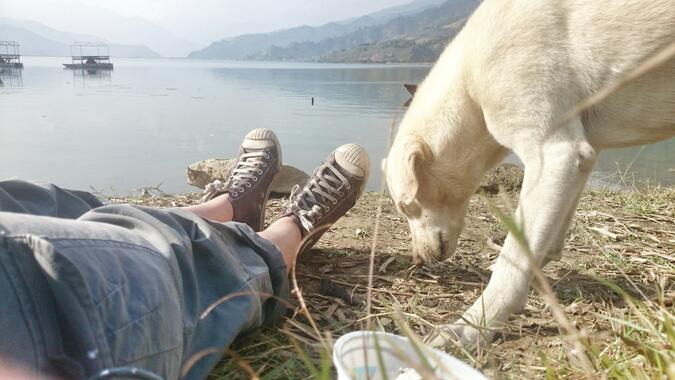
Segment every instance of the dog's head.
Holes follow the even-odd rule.
[[[413,257],[416,263],[424,262],[432,263],[450,258],[455,252],[459,236],[464,224],[464,218],[470,196],[472,191],[463,186],[467,173],[463,173],[453,163],[443,162],[444,157],[435,157],[431,147],[422,137],[413,135],[397,136],[387,159],[383,160],[389,191],[398,211],[407,217],[413,241]]]

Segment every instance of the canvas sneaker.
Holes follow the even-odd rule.
[[[228,178],[225,182],[217,180],[207,185],[202,201],[207,201],[224,194],[228,195],[232,205],[234,214],[233,221],[245,223],[257,232],[263,229],[265,217],[265,206],[272,188],[278,177],[281,167],[281,149],[277,138],[273,131],[266,129],[255,129],[247,134],[240,147],[238,159]]]
[[[303,240],[299,254],[311,248],[330,227],[349,210],[353,207],[363,192],[369,175],[370,163],[366,151],[360,146],[356,144],[347,144],[338,148],[328,156],[326,160],[318,167],[305,185],[301,187],[297,185],[292,190],[288,205],[281,216],[293,216],[300,229]]]

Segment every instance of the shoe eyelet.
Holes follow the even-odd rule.
[[[250,183],[246,183],[246,186],[249,188],[253,187],[251,186],[253,185],[249,182]]]
[[[326,207],[326,212],[330,212],[331,208],[330,210],[330,207]]]
[[[263,173],[263,171],[262,170],[258,170],[257,173],[258,175],[262,175]]]
[[[338,201],[336,200],[331,202],[335,205],[337,205]]]
[[[262,167],[267,167],[267,163],[263,162],[262,163]]]
[[[351,185],[349,184],[347,184],[346,187],[346,189],[349,189],[347,190],[351,189]]]
[[[240,187],[239,190],[240,193],[243,193],[245,191],[243,187]]]
[[[338,195],[341,197],[345,196],[344,195],[344,193],[342,192],[338,192]]]
[[[258,178],[257,177],[253,177],[253,181],[256,182],[257,182]]]
[[[262,154],[264,155],[265,159],[270,159],[271,157],[271,155],[267,153]]]

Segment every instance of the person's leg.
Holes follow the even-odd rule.
[[[284,261],[289,271],[293,264],[302,240],[300,230],[294,220],[290,217],[279,218],[266,229],[258,233],[262,238],[270,241],[275,244],[282,254]],[[228,195],[223,195],[203,203],[183,208],[205,219],[223,223],[232,221],[233,212],[233,208]]]
[[[277,319],[284,311],[289,289],[287,271],[294,263],[296,253],[307,250],[329,226],[353,206],[364,187],[368,169],[366,152],[346,145],[332,154],[304,187],[296,189],[283,216],[259,235],[242,223],[213,223],[185,209],[158,209],[126,205],[113,205],[95,208],[73,221],[12,213],[0,213],[0,272],[6,273],[13,291],[24,299],[21,303],[26,309],[11,315],[0,315],[3,320],[25,318],[25,312],[31,311],[31,332],[42,341],[61,340],[61,345],[44,344],[54,349],[40,357],[60,363],[79,363],[80,373],[89,377],[100,369],[121,365],[146,369],[167,377],[176,378],[182,363],[193,363],[192,358],[200,357],[190,369],[183,368],[187,379],[204,378],[218,361],[221,353],[241,333]],[[14,333],[0,324],[0,346],[11,350],[7,337]],[[40,278],[46,291],[29,286]],[[45,364],[35,363],[35,370],[46,370]],[[214,354],[201,355],[206,350]]]
[[[184,326],[181,285],[176,281],[175,260],[168,249],[182,249],[177,244],[162,246],[157,230],[148,222],[131,216],[131,206],[109,206],[97,208],[84,214],[76,220],[0,211],[0,289],[10,300],[10,308],[0,308],[0,354],[11,352],[10,358],[17,364],[39,372],[43,371],[67,378],[87,378],[102,369],[123,365],[144,367],[165,375],[176,374],[178,370],[169,368],[169,363],[180,360]],[[101,209],[98,221],[82,219]],[[190,280],[183,275],[182,286],[190,288]],[[127,212],[116,215],[105,213],[106,209]],[[26,334],[20,334],[22,325]]]
[[[266,229],[258,233],[262,238],[270,241],[279,249],[283,256],[283,259],[289,271],[293,264],[297,255],[302,239],[300,230],[297,223],[290,217],[284,217],[277,220]],[[232,220],[233,208],[228,195],[223,195],[200,204],[186,207],[183,208],[207,220],[224,223]]]
[[[337,148],[316,171],[313,176],[302,188],[297,187],[284,214],[265,230],[259,233],[259,236],[273,243],[281,252],[288,271],[292,267],[299,252],[309,249],[331,225],[346,213],[354,204],[363,191],[369,174],[369,162],[367,154],[363,148],[353,143]],[[226,222],[232,220],[233,206],[227,194],[201,204],[184,208],[206,219],[219,222]]]
[[[0,212],[0,290],[9,300],[0,310],[0,354],[33,370],[61,374],[65,378],[89,378],[104,368],[133,367],[148,370],[166,378],[179,378],[182,363],[191,363],[206,350],[213,353],[201,358],[190,369],[184,368],[188,379],[205,378],[228,346],[242,333],[279,318],[285,312],[288,293],[287,265],[276,245],[260,236],[243,223],[214,223],[183,209],[158,209],[127,205],[109,205],[90,210],[75,221],[15,213]]]
[[[30,182],[18,179],[0,180],[0,212],[7,212],[54,217],[69,219],[75,219],[91,209],[102,206],[102,202],[93,195],[87,192],[65,189],[51,184]]]
[[[36,371],[58,372],[66,378],[88,377],[101,369],[119,366],[144,368],[168,378],[177,378],[182,361],[204,348],[225,348],[243,331],[278,317],[285,309],[282,300],[287,298],[286,265],[276,247],[241,224],[213,225],[207,219],[226,221],[233,219],[254,226],[262,221],[263,213],[248,211],[262,208],[280,165],[275,137],[271,145],[264,138],[268,133],[263,130],[250,133],[242,146],[240,158],[225,194],[211,194],[209,201],[196,208],[196,213],[121,205],[105,206],[91,194],[18,180],[0,181],[0,291],[9,300],[0,314],[0,355]],[[217,355],[199,363],[189,374],[201,379],[218,359]],[[221,304],[217,301],[239,292],[248,293]],[[218,308],[203,315],[215,303]]]
[[[369,174],[369,162],[367,154],[363,148],[353,143],[339,147],[331,154],[302,188],[298,186],[291,197],[290,202],[282,217],[278,219],[264,231],[260,232],[259,236],[273,243],[281,252],[288,271],[291,269],[299,252],[309,249],[331,225],[346,213],[354,204],[363,191]],[[206,219],[219,222],[226,222],[232,220],[233,206],[227,194],[201,204],[184,208]]]
[[[229,197],[229,195],[225,194],[211,199],[203,203],[184,207],[185,210],[192,212],[204,218],[212,221],[224,223],[226,222],[233,221],[234,209]]]

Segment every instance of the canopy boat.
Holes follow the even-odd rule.
[[[23,63],[20,62],[19,44],[13,41],[0,41],[0,68],[4,68],[19,69],[23,68]]]
[[[66,69],[78,69],[95,71],[98,70],[113,70],[113,65],[110,61],[109,48],[107,44],[91,42],[80,42],[72,45],[71,48],[71,63],[67,64],[63,64]]]

